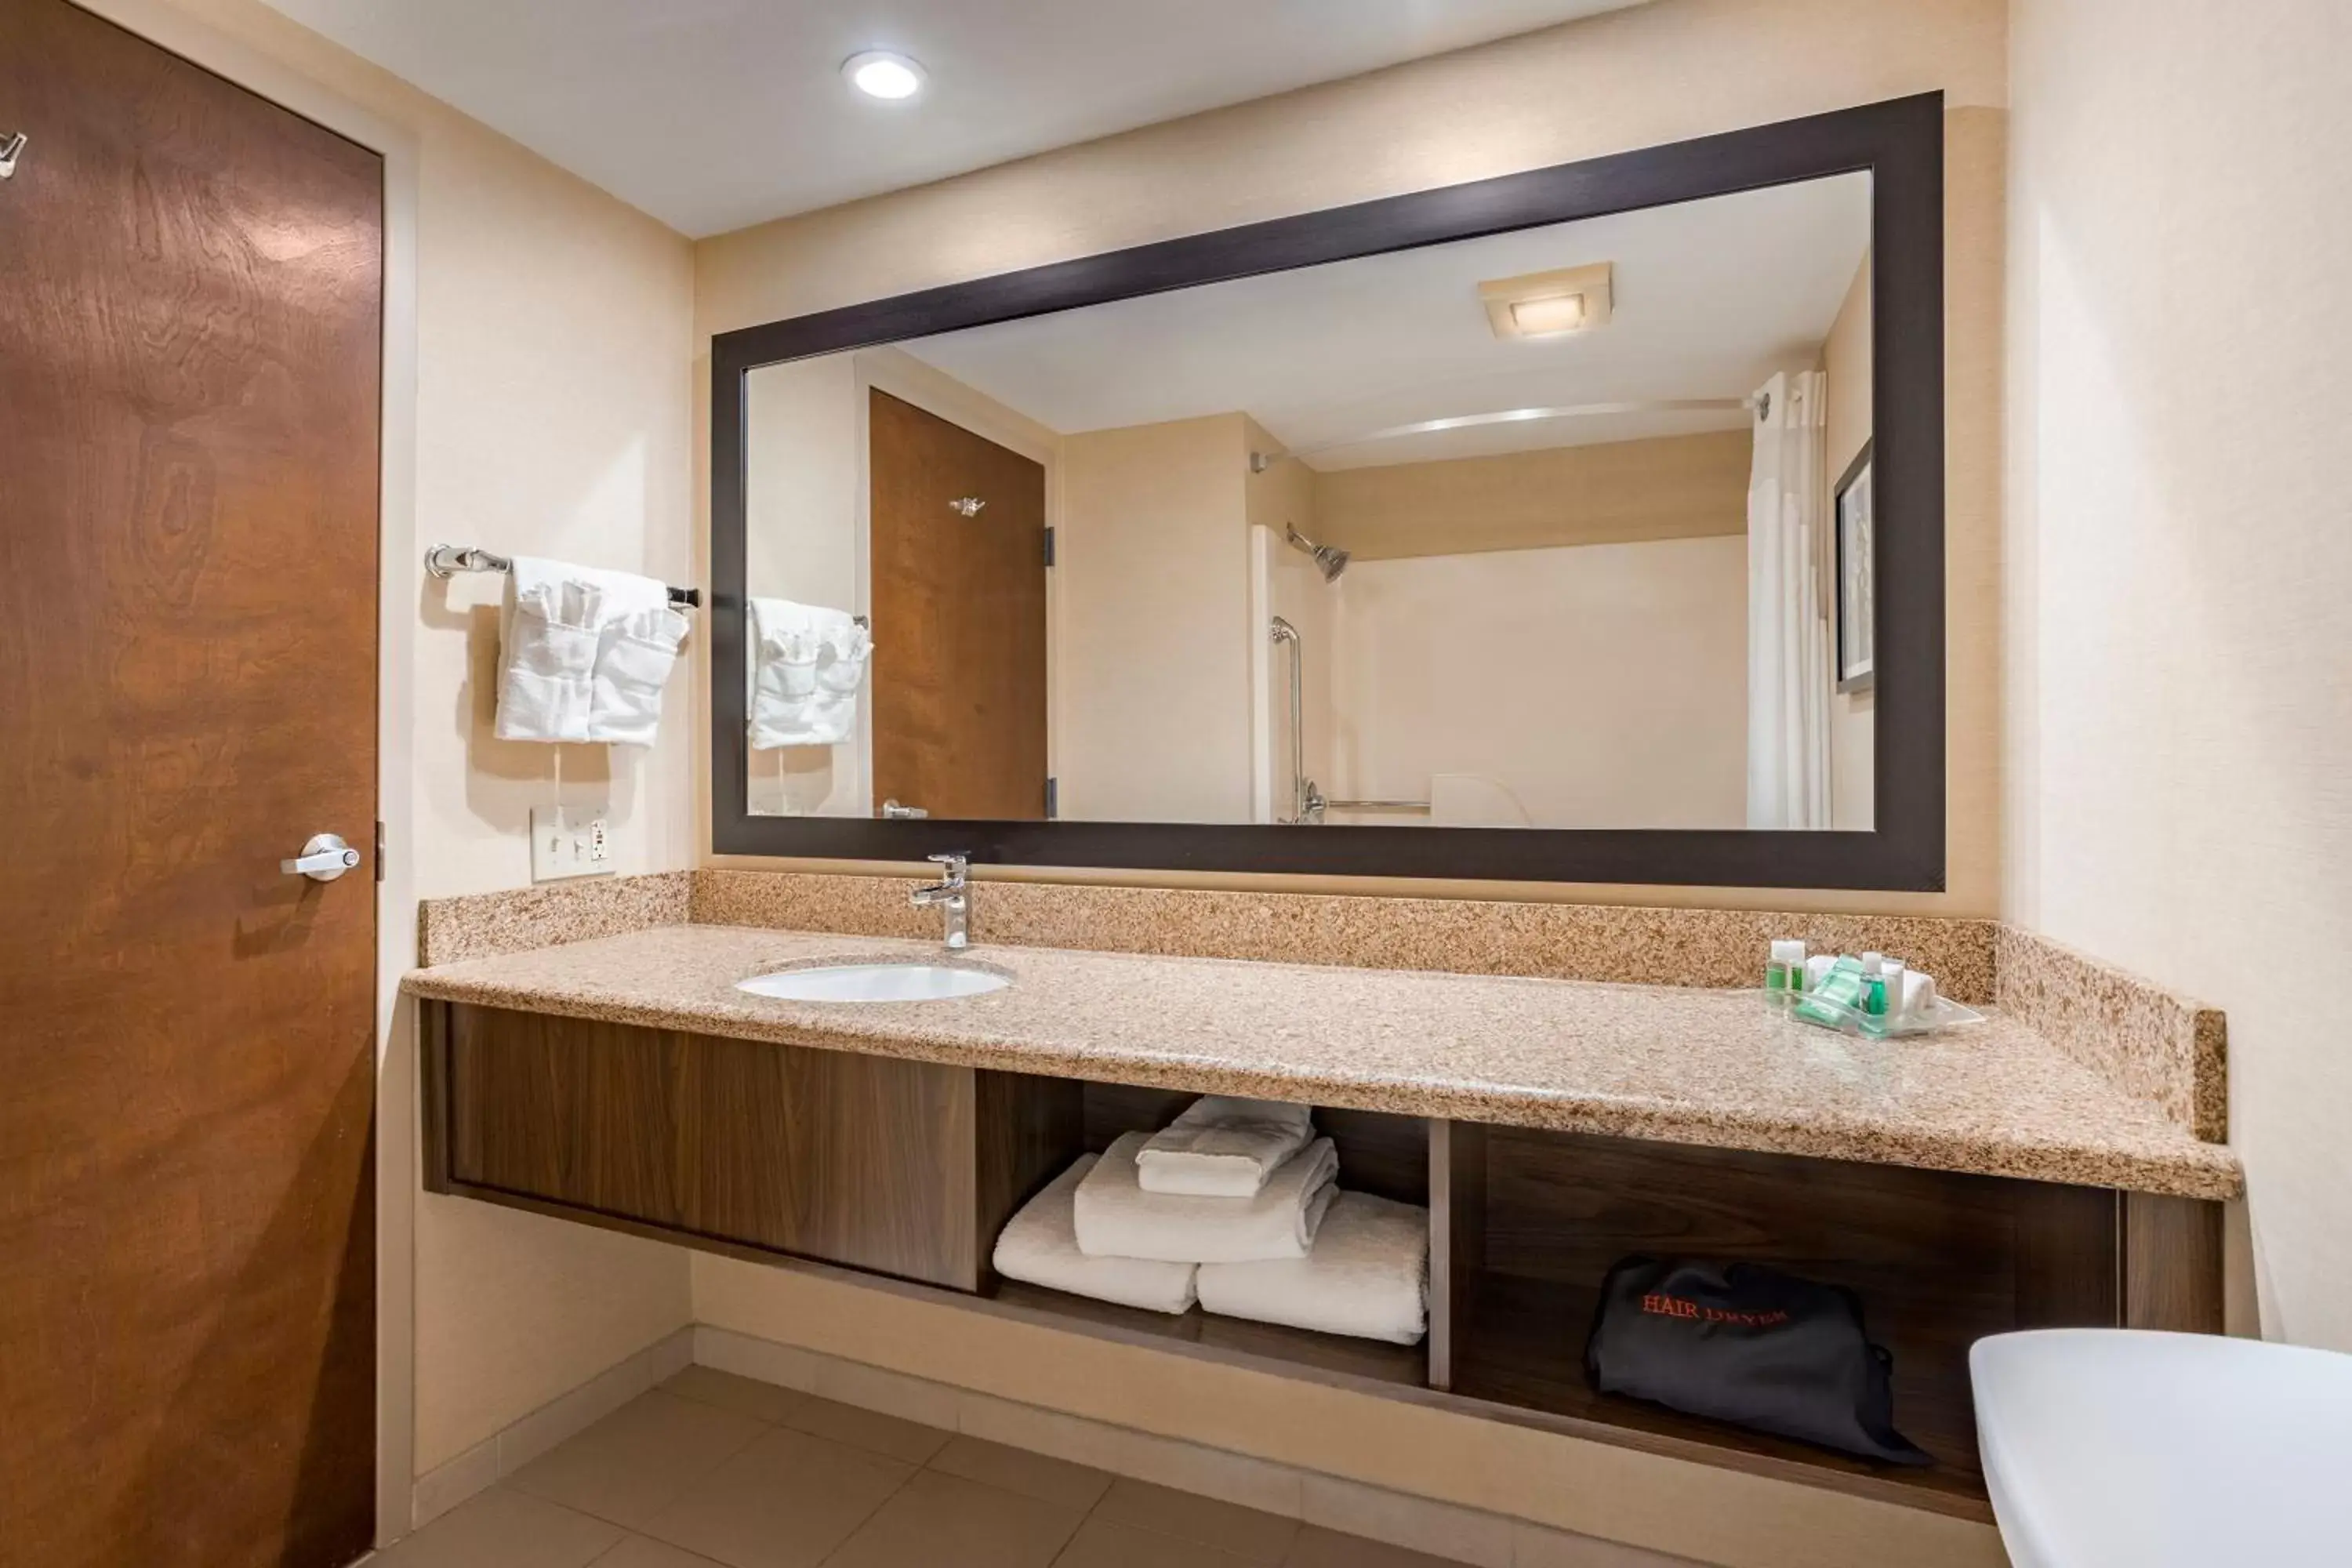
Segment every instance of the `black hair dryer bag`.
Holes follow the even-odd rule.
[[[1586,1352],[1586,1370],[1594,1388],[1885,1462],[1928,1465],[1932,1458],[1893,1427],[1890,1353],[1866,1339],[1860,1300],[1846,1289],[1797,1278],[1760,1265],[1630,1258],[1619,1261],[1608,1274]]]

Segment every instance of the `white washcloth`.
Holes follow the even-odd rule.
[[[1120,1136],[1079,1184],[1073,1208],[1077,1244],[1089,1257],[1117,1257],[1179,1262],[1238,1262],[1306,1257],[1329,1203],[1339,1163],[1330,1140],[1318,1139],[1282,1165],[1258,1194],[1249,1198],[1200,1197],[1148,1193],[1139,1184],[1136,1158],[1150,1135],[1138,1131]]]
[[[1170,1314],[1184,1314],[1195,1302],[1196,1265],[1114,1258],[1090,1258],[1079,1250],[1074,1222],[1074,1198],[1080,1183],[1100,1156],[1085,1154],[1021,1209],[1000,1233],[993,1253],[994,1268],[1005,1277],[1070,1293]]]
[[[751,745],[755,749],[836,744],[852,739],[856,729],[857,694],[871,650],[871,636],[846,612],[773,598],[751,599]]]
[[[1302,1105],[1210,1095],[1198,1100],[1165,1129],[1150,1136],[1137,1155],[1139,1186],[1148,1193],[1229,1197],[1253,1197],[1278,1168],[1313,1137],[1310,1109]]]
[[[1416,1343],[1426,1332],[1429,1239],[1427,1209],[1359,1193],[1339,1192],[1333,1201],[1306,1258],[1202,1266],[1196,1285],[1202,1309],[1223,1315],[1403,1344]]]

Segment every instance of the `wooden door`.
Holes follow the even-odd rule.
[[[326,1568],[358,1557],[373,1536],[374,1387],[373,1091],[378,461],[382,179],[375,155],[58,0],[0,0],[0,132],[29,137],[13,178],[0,182],[0,816],[8,838],[0,855],[0,1563],[9,1568]],[[278,862],[325,831],[362,850],[362,868],[329,884],[281,874]]]
[[[877,389],[869,406],[872,663],[875,798],[921,808],[936,818],[1017,820],[1043,818],[1046,803],[1046,692],[1045,480],[1043,466]]]

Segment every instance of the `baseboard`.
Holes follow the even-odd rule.
[[[692,1331],[692,1360],[698,1364],[1104,1470],[1486,1568],[1693,1568],[1686,1561],[1521,1520],[997,1397],[726,1329],[699,1324]]]
[[[696,1329],[680,1328],[509,1425],[452,1458],[416,1478],[410,1529],[419,1528],[484,1490],[695,1362]]]

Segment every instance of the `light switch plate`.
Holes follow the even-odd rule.
[[[531,814],[532,879],[534,883],[614,873],[609,808],[603,805],[563,806],[533,807]]]

